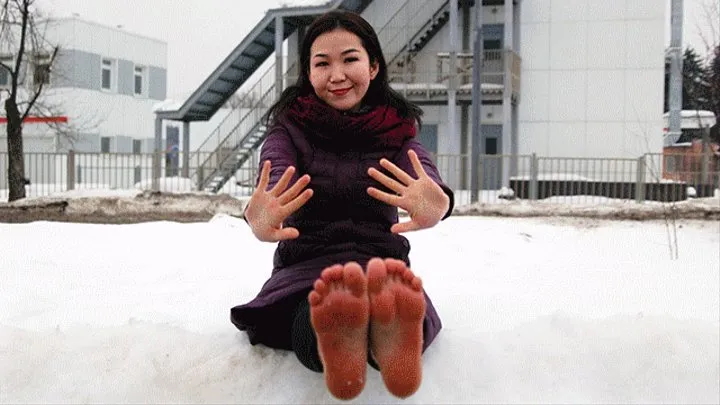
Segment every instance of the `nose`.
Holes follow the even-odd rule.
[[[343,70],[341,66],[337,66],[332,69],[330,77],[330,82],[334,83],[341,82],[345,80],[345,75]]]

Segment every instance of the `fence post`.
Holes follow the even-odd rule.
[[[75,188],[75,153],[72,149],[68,151],[66,165],[66,169],[67,191],[74,190]]]
[[[529,200],[538,200],[538,180],[539,176],[538,169],[539,171],[538,164],[538,159],[536,153],[531,154],[530,174],[529,190]]]
[[[646,155],[643,155],[638,158],[636,172],[636,179],[635,192],[636,202],[640,203],[644,202],[645,198],[646,176]]]

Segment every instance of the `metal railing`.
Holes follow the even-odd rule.
[[[468,155],[446,154],[433,155],[433,159],[445,183],[456,192],[456,205],[471,203],[471,166],[477,164],[477,201],[484,203],[501,203],[509,199],[550,201],[569,204],[602,203],[608,199],[639,202],[650,201],[676,201],[694,197],[708,197],[713,195],[720,186],[720,156],[711,153],[699,154],[646,154],[635,159],[628,158],[545,157],[534,155],[480,155],[473,161]],[[28,180],[27,193],[29,197],[70,194],[91,195],[122,194],[126,191],[152,190],[152,170],[153,154],[69,153],[25,153],[25,173]],[[197,193],[197,176],[184,177],[183,173],[193,173],[215,152],[195,153],[188,169],[182,167],[182,153],[161,153],[162,174],[158,182],[159,191]],[[236,197],[248,197],[254,190],[259,165],[258,156],[253,156],[218,192]],[[0,153],[0,200],[7,200],[7,177],[8,153]],[[503,173],[509,173],[508,181],[503,185]]]

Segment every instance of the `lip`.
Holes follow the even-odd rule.
[[[333,95],[341,96],[346,94],[353,88],[351,87],[348,88],[335,90],[331,90],[331,93],[335,94]]]

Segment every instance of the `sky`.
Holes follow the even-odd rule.
[[[412,245],[411,260],[443,322],[443,330],[424,355],[423,385],[415,395],[404,401],[393,398],[384,389],[379,373],[368,367],[367,387],[353,403],[718,403],[720,372],[720,276],[719,235],[717,222],[680,221],[676,224],[679,258],[671,259],[668,249],[668,229],[663,221],[599,221],[590,219],[451,217],[433,229],[407,234]],[[243,220],[218,214],[211,221],[189,224],[154,222],[131,225],[80,224],[51,222],[0,225],[0,402],[15,403],[336,403],[327,392],[321,375],[305,370],[292,353],[249,344],[247,337],[229,322],[229,309],[254,297],[270,273],[274,244],[257,242]]]
[[[55,17],[69,16],[76,12],[81,18],[112,26],[121,25],[125,30],[165,41],[168,45],[168,98],[177,100],[195,90],[202,82],[252,29],[262,18],[268,9],[279,7],[283,3],[295,4],[324,3],[317,0],[267,0],[261,1],[235,0],[39,0],[38,5],[47,13]],[[685,0],[685,11],[684,42],[699,48],[704,46],[698,35],[698,25],[705,26],[701,4],[712,0]],[[665,40],[669,44],[669,34]]]

